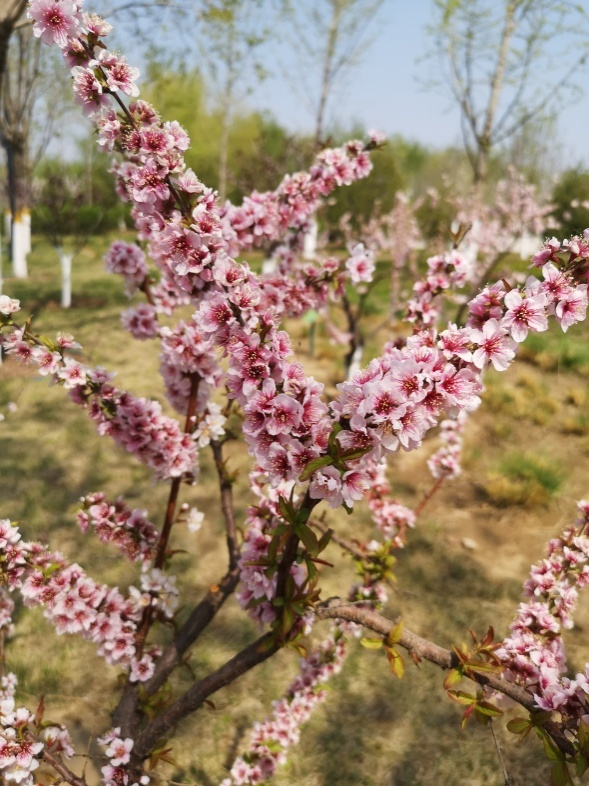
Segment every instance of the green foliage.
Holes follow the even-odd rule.
[[[35,230],[49,238],[53,245],[61,246],[66,236],[84,237],[93,234],[99,226],[103,217],[103,211],[99,205],[83,203],[86,184],[85,179],[76,168],[51,159],[44,164],[39,177],[35,202],[33,209],[32,219]]]
[[[350,213],[356,226],[369,219],[374,210],[375,203],[379,204],[381,211],[385,213],[390,211],[394,204],[396,191],[406,188],[406,181],[399,171],[397,154],[393,147],[386,144],[382,150],[376,151],[373,155],[374,167],[369,176],[356,182],[344,189],[339,190],[335,200],[330,200],[326,213],[327,222],[331,230],[336,227],[341,217],[346,213]],[[365,136],[357,131],[352,136]]]
[[[565,236],[580,234],[589,226],[589,172],[577,168],[565,171],[559,179],[554,188],[552,196],[552,200],[556,206],[553,215],[561,225],[560,235]]]
[[[221,109],[211,105],[204,79],[197,70],[177,69],[164,63],[152,62],[148,68],[148,87],[143,91],[147,101],[157,100],[158,109],[164,120],[177,120],[190,136],[191,146],[185,156],[187,163],[209,187],[218,188],[220,144],[223,119]],[[240,111],[237,107],[233,109],[228,142],[228,168],[229,178],[227,196],[232,202],[240,202],[245,194],[255,189],[264,190],[276,187],[284,173],[309,164],[308,143],[288,134],[269,116],[255,112]]]
[[[118,229],[122,222],[129,222],[129,207],[121,203],[115,192],[115,180],[110,171],[110,159],[106,156],[93,154],[94,139],[89,137],[79,142],[80,161],[65,161],[53,158],[44,160],[37,168],[35,174],[32,219],[34,231],[56,240],[58,235],[83,236]]]

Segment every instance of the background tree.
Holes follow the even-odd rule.
[[[67,167],[57,160],[50,160],[44,164],[41,177],[37,181],[34,191],[34,220],[36,232],[45,236],[54,248],[58,256],[62,275],[61,306],[68,309],[71,305],[72,293],[72,261],[85,244],[89,236],[95,232],[102,220],[104,214],[99,206],[84,203],[88,180],[85,172],[71,166]]]
[[[27,0],[0,0],[0,82],[5,69],[8,56],[10,38],[14,31],[21,22],[22,17],[27,4]]]
[[[204,60],[206,69],[217,89],[221,125],[219,141],[218,186],[220,199],[224,200],[227,194],[229,137],[232,116],[237,102],[250,89],[252,81],[263,77],[264,72],[258,56],[260,48],[267,38],[269,31],[262,22],[262,0],[205,0],[198,14],[198,47],[205,56]]]
[[[301,92],[314,122],[313,134],[318,146],[324,137],[328,106],[335,90],[347,72],[360,58],[363,50],[367,48],[372,22],[386,0],[320,0],[316,2],[304,0],[294,3],[289,0],[284,0],[285,18],[292,29],[291,42],[299,64],[294,77],[294,89]]]
[[[585,228],[589,226],[589,172],[580,168],[566,170],[559,179],[554,188],[552,200],[555,205],[553,216],[561,226],[561,235],[566,236],[582,233]]]
[[[294,3],[290,0],[282,0],[282,6],[285,19],[292,29],[291,42],[298,64],[291,82],[296,93],[300,94],[314,121],[313,136],[316,149],[322,145],[325,129],[327,110],[335,89],[347,72],[360,57],[362,48],[367,46],[367,36],[372,20],[386,0],[321,0],[314,2],[303,0]],[[316,254],[318,227],[316,217],[311,217],[309,230],[305,239],[305,256],[312,259]]]
[[[31,168],[30,139],[36,95],[36,88],[41,75],[40,60],[41,53],[39,41],[33,37],[31,29],[23,26],[12,36],[11,49],[4,69],[2,90],[0,96],[0,142],[6,154],[7,172],[7,188],[10,218],[10,252],[14,275],[24,279],[27,275],[27,264],[26,257],[30,249],[30,190]]]
[[[434,85],[446,87],[459,108],[464,143],[476,183],[487,178],[491,151],[518,133],[533,119],[537,120],[554,110],[564,91],[577,85],[587,54],[587,38],[589,22],[585,8],[580,4],[545,0],[434,0],[434,21],[430,28],[436,62],[436,73],[441,73],[443,77],[434,79]],[[566,47],[563,54],[561,45],[566,35]]]

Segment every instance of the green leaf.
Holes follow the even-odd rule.
[[[554,746],[550,739],[549,739],[545,733],[542,737],[544,748],[547,758],[552,761],[559,761],[562,759],[562,755]]]
[[[278,506],[281,514],[283,518],[287,521],[291,523],[293,522],[296,514],[296,512],[293,506],[290,501],[282,497],[279,497],[278,502]]]
[[[295,641],[288,642],[288,646],[296,650],[303,658],[307,658],[308,653],[304,645],[299,642]]]
[[[383,645],[383,639],[377,639],[365,637],[360,640],[362,646],[368,649],[380,649]]]
[[[278,533],[274,532],[268,548],[267,555],[268,559],[271,564],[275,563],[279,544],[281,539]]]
[[[575,760],[576,774],[580,779],[586,771],[589,766],[589,763],[587,757],[581,753],[576,756]]]
[[[311,528],[304,524],[297,524],[294,529],[306,549],[312,557],[316,557],[318,553],[319,542],[315,534]]]
[[[568,786],[573,784],[567,765],[564,761],[558,761],[553,767],[551,773],[551,782],[552,786]]]
[[[320,554],[326,548],[330,541],[333,534],[333,530],[329,529],[320,537],[318,544],[318,553]]]
[[[545,723],[551,719],[551,712],[547,711],[541,711],[537,712],[530,713],[530,720],[534,727],[541,727]]]
[[[331,455],[326,455],[314,459],[307,463],[300,477],[300,481],[303,482],[309,479],[316,471],[333,463],[333,459]]]
[[[532,727],[530,720],[524,718],[518,717],[509,721],[506,725],[506,727],[511,733],[518,734],[528,733]]]
[[[489,702],[485,701],[478,701],[476,708],[477,712],[489,717],[498,717],[504,715],[503,711]]]
[[[258,645],[257,650],[260,653],[264,653],[270,650],[276,643],[275,639],[275,635],[270,634]]]
[[[402,658],[400,654],[394,648],[390,647],[385,647],[385,649],[389,662],[391,672],[398,678],[401,679],[404,674],[404,663]]]
[[[464,675],[457,669],[451,669],[446,677],[443,682],[444,689],[448,690],[460,682]]]
[[[285,605],[282,615],[281,622],[281,633],[283,637],[287,635],[293,627],[295,620],[295,614],[293,608],[289,605]]]
[[[391,629],[386,639],[386,643],[391,646],[397,643],[401,640],[403,631],[403,621],[401,620]]]
[[[306,562],[309,585],[313,585],[313,582],[317,579],[318,575],[318,571],[316,566],[312,559],[307,559]]]
[[[463,691],[457,691],[449,690],[448,695],[455,701],[460,704],[465,705],[474,705],[477,701],[476,697]]]
[[[368,447],[360,449],[356,448],[349,449],[342,452],[338,456],[338,458],[348,461],[349,460],[353,460],[361,458],[373,449],[372,447]]]
[[[45,336],[41,335],[37,336],[41,342],[51,351],[53,352],[57,351],[57,348],[55,344],[52,340]]]
[[[338,423],[333,425],[333,429],[329,437],[328,446],[329,444],[329,452],[334,455],[337,455],[338,450],[340,446],[337,436],[342,430],[342,426]]]
[[[589,751],[589,725],[582,719],[580,720],[578,731],[578,739],[582,750]]]
[[[504,670],[504,666],[498,666],[494,664],[487,661],[476,659],[469,659],[467,663],[465,664],[470,670],[478,672],[500,672]]]

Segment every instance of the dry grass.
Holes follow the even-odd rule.
[[[549,342],[550,371],[545,371],[534,346],[527,356],[534,362],[488,378],[488,400],[468,425],[463,476],[443,489],[429,505],[397,563],[398,582],[385,613],[402,615],[408,626],[446,646],[463,641],[470,626],[481,632],[494,623],[498,637],[506,634],[530,563],[541,557],[543,543],[575,515],[573,500],[587,494],[585,469],[578,456],[588,455],[584,384],[587,329],[581,327]],[[384,655],[353,646],[344,671],[333,682],[328,700],[304,730],[301,741],[274,782],[279,786],[432,786],[442,784],[501,786],[503,779],[489,730],[475,727],[459,732],[460,710],[444,696],[441,673],[427,665],[409,667],[402,682],[389,675]],[[130,504],[147,508],[153,521],[161,521],[166,495],[165,484],[153,486],[150,474],[105,440],[97,438],[92,423],[55,388],[9,361],[0,370],[0,412],[12,400],[19,406],[1,425],[0,478],[1,516],[21,521],[25,536],[47,540],[87,568],[98,579],[128,585],[137,575],[115,554],[76,531],[73,514],[79,496],[100,489],[115,497],[122,493]],[[157,348],[149,342],[138,346],[119,326],[118,315],[126,303],[117,280],[105,276],[99,260],[104,246],[97,240],[74,262],[74,307],[67,313],[58,308],[58,264],[48,247],[35,243],[29,283],[7,281],[4,291],[22,300],[25,313],[34,311],[36,328],[49,334],[59,329],[71,330],[84,346],[84,360],[119,370],[118,384],[140,395],[164,396],[157,375]],[[89,735],[107,727],[118,675],[95,657],[92,645],[70,638],[56,639],[40,614],[18,611],[18,634],[8,649],[8,665],[20,675],[22,691],[30,705],[44,692],[48,715],[72,722],[78,742],[85,746]],[[179,766],[162,769],[164,779],[205,786],[219,783],[234,753],[243,750],[249,726],[269,714],[272,704],[296,671],[297,654],[287,650],[214,697],[216,710],[206,708],[180,728],[173,754]],[[214,472],[205,455],[200,484],[186,491],[184,499],[206,511],[205,525],[200,533],[176,532],[172,546],[190,552],[176,556],[174,566],[190,604],[223,573],[225,562]],[[258,634],[231,599],[190,657],[191,671],[200,677]],[[424,463],[435,443],[428,440],[422,454],[402,454],[392,462],[390,477],[400,501],[415,505],[432,483]],[[535,740],[520,748],[509,734],[499,731],[513,785],[537,786],[547,783],[547,767]],[[341,376],[341,351],[329,343],[320,327],[315,358],[309,359],[306,328],[294,326],[295,345],[307,367],[332,390]],[[501,471],[511,482],[531,458],[537,469],[530,474],[546,496],[523,501],[514,494],[489,493],[493,472]],[[325,554],[339,565],[325,575],[325,595],[344,594],[355,576],[335,545]],[[387,302],[385,285],[376,294],[377,309],[367,319],[368,346],[374,350],[393,335],[382,326]],[[235,494],[241,516],[250,498],[247,486],[248,457],[238,443],[230,445],[230,467],[241,471]],[[353,517],[331,515],[330,522],[346,537],[366,538],[370,532],[369,516],[361,506]],[[586,638],[582,629],[571,642],[575,668],[585,662]],[[558,497],[537,466],[559,477]],[[175,692],[190,682],[191,672],[186,668],[173,683]],[[504,462],[514,446],[520,452],[514,465]],[[466,536],[478,545],[470,552],[461,545]],[[589,614],[583,609],[579,619],[584,627]]]

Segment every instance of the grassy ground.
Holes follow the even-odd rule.
[[[402,614],[409,628],[446,646],[466,640],[469,626],[481,633],[492,623],[499,637],[506,635],[529,565],[542,556],[544,542],[575,516],[574,500],[587,495],[589,328],[581,325],[565,335],[556,330],[527,342],[520,362],[506,374],[488,373],[485,403],[467,426],[463,476],[442,489],[426,509],[398,562],[397,579],[386,614]],[[472,726],[460,732],[460,710],[444,696],[441,673],[428,665],[409,667],[402,682],[389,675],[384,654],[353,647],[344,671],[333,682],[329,698],[304,730],[300,744],[274,782],[279,786],[433,786],[437,784],[500,785],[504,781],[490,730]],[[105,440],[97,438],[92,423],[55,387],[8,360],[0,369],[0,412],[7,416],[0,426],[0,516],[20,520],[26,537],[46,540],[89,569],[94,578],[127,584],[137,575],[115,555],[78,533],[73,516],[80,495],[100,490],[147,510],[155,523],[162,520],[167,488],[152,483],[150,474]],[[21,299],[24,313],[34,313],[36,330],[52,335],[58,329],[71,331],[83,345],[83,361],[118,370],[117,384],[138,394],[164,399],[157,375],[157,347],[150,343],[138,345],[119,326],[119,312],[127,303],[118,280],[104,274],[100,260],[106,241],[94,240],[74,261],[72,309],[59,309],[59,266],[56,254],[42,241],[34,242],[28,282],[5,281],[4,292]],[[117,675],[94,656],[94,646],[64,636],[58,641],[40,614],[18,611],[18,634],[8,648],[8,666],[19,674],[23,693],[31,702],[44,692],[48,716],[69,721],[81,746],[106,727],[113,699],[104,686],[116,687]],[[219,783],[234,755],[247,743],[247,728],[270,713],[271,704],[296,671],[296,654],[284,652],[215,697],[215,710],[207,708],[182,727],[173,754],[179,766],[161,770],[164,780],[206,786]],[[185,499],[206,512],[205,526],[199,533],[177,532],[173,547],[191,550],[174,561],[180,584],[195,598],[221,575],[225,564],[213,471],[205,455],[201,481]],[[258,634],[231,599],[190,657],[190,668],[199,677]],[[547,768],[539,745],[533,739],[521,748],[497,723],[498,731],[513,786],[547,784]],[[421,453],[398,455],[391,465],[391,480],[400,501],[414,506],[432,484],[424,461],[437,444],[432,438]],[[309,369],[331,389],[341,377],[341,349],[330,344],[319,325],[316,356],[309,358],[306,327],[292,325],[298,354]],[[371,353],[394,335],[386,323],[386,268],[365,325]],[[326,595],[345,593],[354,575],[334,545],[325,556],[343,564],[325,576]],[[585,664],[589,608],[582,605],[577,629],[569,636],[572,670]],[[369,518],[360,505],[357,516],[331,516],[331,522],[345,537],[366,538]],[[231,445],[230,467],[241,471],[236,497],[240,514],[248,503],[247,458],[238,443]],[[178,688],[192,679],[189,668],[179,677]],[[7,411],[8,402],[17,402],[17,412]]]

